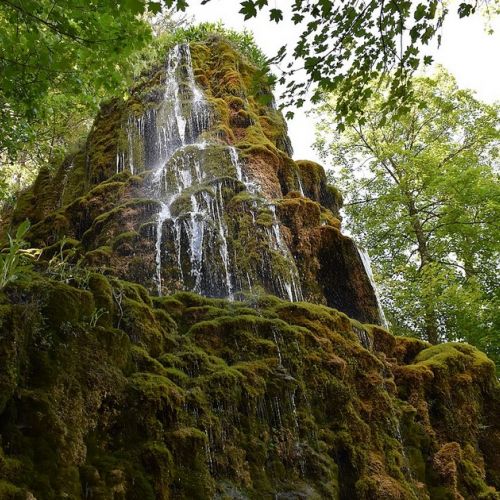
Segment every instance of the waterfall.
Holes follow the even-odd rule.
[[[303,190],[303,185],[301,177],[300,172],[297,172],[297,178],[299,189],[299,191],[302,197],[305,197],[304,188]]]
[[[388,323],[385,316],[381,303],[377,285],[374,279],[371,264],[371,260],[368,253],[362,246],[356,245],[357,251],[364,268],[366,274],[369,280],[373,290],[376,299],[379,317],[380,323],[384,328],[388,328]]]
[[[286,297],[291,301],[299,301],[303,300],[299,277],[297,269],[293,262],[293,258],[288,247],[282,237],[280,227],[276,214],[275,206],[270,204],[270,209],[273,217],[272,230],[275,247],[288,262],[292,263],[289,270],[289,275],[284,277],[277,273],[278,278],[282,289],[286,292]]]
[[[167,201],[167,203],[161,203],[161,210],[158,215],[157,227],[156,230],[156,245],[155,243],[156,257],[155,261],[156,265],[156,278],[158,294],[161,295],[162,286],[161,273],[161,245],[162,241],[163,225],[164,221],[170,217],[170,205]]]
[[[163,73],[163,92],[158,99],[156,91],[145,104],[145,109],[141,115],[131,114],[128,118],[125,127],[125,132],[127,137],[125,150],[118,148],[116,161],[117,171],[121,171],[127,167],[132,174],[140,170],[146,170],[162,168],[167,160],[181,147],[196,142],[200,134],[208,128],[212,119],[211,110],[195,82],[192,66],[189,45],[181,44],[176,46],[169,52]]]
[[[156,88],[147,99],[141,114],[131,112],[124,123],[122,147],[118,148],[116,156],[116,171],[129,170],[132,174],[146,172],[151,196],[160,202],[161,210],[156,214],[155,229],[155,274],[153,278],[158,294],[184,289],[210,296],[233,298],[234,293],[243,289],[252,290],[255,285],[263,285],[266,290],[291,301],[302,300],[301,283],[295,262],[282,236],[274,206],[260,195],[260,184],[248,177],[235,147],[224,143],[214,134],[209,133],[216,117],[212,107],[195,81],[189,45],[181,44],[173,48],[168,55],[163,71],[161,91]],[[227,204],[233,195],[242,190],[250,194],[253,200],[245,209],[250,213],[253,226],[250,234],[266,247],[251,268],[239,269],[237,256],[232,247],[234,236],[230,227]],[[271,212],[272,224],[268,227],[258,226],[258,211]]]

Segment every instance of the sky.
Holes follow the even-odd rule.
[[[455,76],[460,87],[475,90],[478,98],[487,102],[500,101],[500,15],[491,24],[494,30],[494,35],[486,34],[485,19],[478,15],[459,20],[456,14],[450,14],[446,20],[442,32],[442,43],[439,49],[434,47],[428,52],[433,56],[435,63],[443,66]],[[238,30],[246,29],[253,32],[256,42],[268,56],[274,55],[280,46],[288,42],[293,44],[301,30],[292,24],[284,21],[277,24],[270,22],[264,13],[251,20],[245,21],[239,12],[240,2],[236,0],[212,0],[206,5],[201,5],[201,0],[191,0],[187,14],[193,16],[196,22],[216,22],[220,20],[228,27]],[[293,145],[295,159],[309,159],[321,162],[312,146],[314,139],[314,123],[311,117],[306,116],[307,106],[295,111],[295,117],[288,121],[289,134]],[[280,7],[280,0],[275,1]]]

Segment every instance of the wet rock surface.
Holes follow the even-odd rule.
[[[102,267],[123,279],[130,279],[161,295],[187,290],[213,297],[233,297],[240,292],[261,291],[294,301],[302,299],[335,307],[362,321],[381,323],[376,294],[354,244],[339,233],[341,196],[327,181],[323,167],[312,162],[294,162],[288,155],[285,121],[273,106],[263,105],[253,94],[256,72],[226,42],[218,40],[211,43],[175,46],[149,79],[137,87],[128,101],[117,101],[104,105],[93,127],[84,150],[66,161],[52,179],[43,171],[33,189],[24,195],[14,215],[14,222],[34,216],[33,244],[52,246],[64,237],[79,240],[78,254],[94,267]]]

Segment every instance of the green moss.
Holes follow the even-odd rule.
[[[339,211],[343,204],[343,199],[339,190],[334,186],[328,184],[326,175],[323,167],[315,162],[304,160],[300,160],[296,162],[303,187],[305,195],[318,202],[327,208],[331,210],[334,215],[338,217]]]
[[[453,343],[447,343],[430,347],[420,352],[415,359],[415,363],[425,366],[438,371],[445,371],[452,373],[455,371],[465,371],[473,368],[471,374],[475,373],[482,374],[493,374],[495,369],[494,363],[483,353],[472,346],[467,344]]]
[[[153,374],[148,372],[139,372],[134,374],[128,379],[131,390],[138,393],[139,402],[147,405],[151,405],[158,410],[169,410],[175,412],[183,402],[183,391],[175,384],[165,376]]]
[[[121,233],[113,239],[112,246],[113,250],[116,250],[123,246],[127,246],[131,245],[133,246],[135,242],[139,239],[140,235],[135,231],[126,231],[128,232]]]
[[[157,320],[153,312],[147,304],[129,298],[126,296],[122,299],[121,305],[123,312],[121,326],[129,336],[132,342],[141,344],[156,353],[162,349],[165,338],[165,332],[163,328]]]
[[[327,189],[334,201],[334,205],[340,209],[343,205],[343,198],[342,194],[339,189],[332,185],[327,185]]]
[[[104,245],[93,250],[86,252],[84,259],[85,263],[90,266],[95,267],[107,266],[110,264],[112,255],[112,250],[110,246]]]
[[[17,487],[13,484],[0,478],[0,498],[7,500],[18,500],[22,498],[23,490]]]
[[[38,443],[33,459],[39,479],[28,480],[31,490],[48,498],[73,490],[82,479],[105,496],[118,487],[150,499],[175,492],[182,496],[208,498],[228,490],[228,484],[238,484],[249,496],[274,494],[278,491],[308,491],[311,498],[343,495],[355,488],[360,498],[406,498],[416,486],[409,486],[404,467],[411,467],[413,477],[436,492],[436,473],[429,466],[435,437],[425,423],[419,423],[420,409],[408,403],[400,407],[381,383],[387,366],[357,343],[352,327],[364,329],[381,342],[375,327],[366,327],[327,307],[303,303],[290,304],[268,295],[239,302],[205,298],[189,292],[151,299],[137,285],[95,274],[89,280],[90,294],[95,305],[114,302],[113,327],[105,323],[93,329],[83,324],[80,335],[69,338],[45,359],[53,374],[38,378],[39,392],[26,392],[18,411],[51,416],[50,440]],[[66,450],[65,433],[71,437],[71,450],[80,450],[81,436],[87,435],[88,454],[79,480],[72,465],[63,470],[68,487],[63,490],[48,484],[46,474],[62,477],[60,468],[41,469],[41,456],[57,461],[50,449]],[[471,458],[476,452],[468,451],[460,464],[462,486],[486,496],[491,488],[482,478],[481,466]],[[395,367],[431,371],[426,365],[447,348],[421,350],[414,365]],[[14,451],[15,458],[5,457],[0,464],[11,461],[9,482],[19,488],[18,472],[25,458]],[[16,422],[12,392],[7,392],[1,422]],[[475,364],[469,347],[452,345],[453,355],[470,358],[469,370],[482,369],[482,363]],[[71,379],[74,390],[66,393],[72,411],[66,414],[58,393],[66,394],[59,383]],[[10,451],[35,446],[18,429],[8,437],[19,436],[15,447],[10,440]],[[392,427],[396,418],[400,418],[406,453],[406,459]],[[55,309],[46,310],[47,321],[52,323]],[[115,296],[121,293],[121,319]],[[450,453],[441,452],[441,463],[445,463]],[[470,430],[461,428],[462,436],[471,436]],[[74,360],[81,358],[87,361],[81,367]],[[88,386],[87,372],[95,382]],[[78,429],[95,429],[91,435]],[[72,297],[72,287],[62,289]],[[387,412],[395,412],[388,423]],[[3,316],[12,314],[9,305]]]
[[[88,321],[95,309],[95,305],[92,293],[85,290],[80,290],[74,287],[61,283],[52,282],[49,287],[41,290],[41,293],[46,297],[43,309],[43,313],[47,318],[47,325],[58,330],[65,324],[76,324],[84,321]]]
[[[115,302],[113,296],[113,290],[108,280],[102,275],[94,273],[89,277],[89,289],[93,295],[96,310],[100,310],[102,313],[98,319],[97,324],[104,326],[112,326],[113,322],[113,317],[115,310]]]

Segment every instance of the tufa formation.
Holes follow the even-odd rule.
[[[284,120],[274,106],[270,89],[257,81],[258,71],[224,39],[213,37],[204,42],[172,46],[164,62],[143,75],[127,100],[117,99],[103,105],[83,149],[69,156],[54,173],[43,169],[32,187],[21,195],[9,221],[12,229],[28,218],[33,225],[25,238],[42,252],[34,270],[0,290],[0,499],[6,499],[293,499],[497,499],[500,486],[499,386],[492,361],[473,347],[457,343],[432,346],[420,340],[393,336],[386,331],[367,257],[341,230],[339,211],[343,200],[318,163],[293,160]]]

